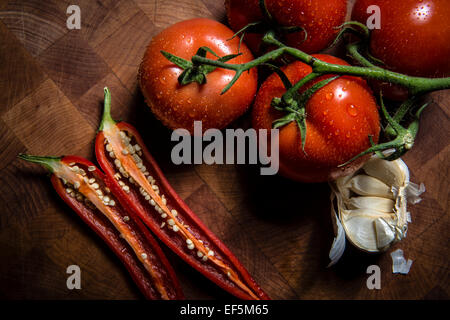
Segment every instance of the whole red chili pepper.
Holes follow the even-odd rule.
[[[111,118],[110,111],[111,96],[109,90],[105,88],[105,103],[103,117],[96,140],[95,147],[97,160],[101,167],[112,182],[121,192],[120,199],[133,209],[151,231],[172,250],[185,261],[219,286],[230,293],[241,299],[270,299],[267,295],[252,278],[248,272],[231,252],[200,220],[189,208],[171,187],[153,158],[145,146],[142,139],[135,128],[129,124],[124,122],[117,123]]]
[[[82,219],[86,224],[98,234],[121,260],[131,275],[134,281],[147,299],[183,299],[184,297],[174,272],[167,259],[156,241],[139,219],[135,216],[134,212],[126,210],[117,199],[117,190],[114,190],[115,186],[109,184],[103,173],[87,160],[76,156],[54,157],[44,157],[21,154],[19,158],[42,165],[52,173],[51,180],[55,189],[60,196]]]

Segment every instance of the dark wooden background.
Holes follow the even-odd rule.
[[[129,121],[140,130],[148,146],[175,188],[198,215],[233,251],[273,299],[396,299],[449,298],[449,151],[449,92],[438,92],[427,97],[432,103],[424,114],[418,140],[413,150],[404,158],[411,170],[413,182],[425,182],[427,190],[421,203],[410,208],[412,219],[407,238],[392,249],[403,248],[406,257],[414,261],[409,275],[394,275],[391,271],[392,262],[389,253],[378,255],[364,254],[349,246],[340,262],[332,268],[326,268],[333,234],[329,210],[329,187],[325,184],[305,185],[277,177],[260,177],[256,167],[244,166],[173,165],[170,160],[170,132],[155,120],[145,105],[136,80],[137,68],[147,43],[160,30],[179,20],[195,17],[209,17],[224,21],[225,14],[222,0],[117,0],[98,1],[82,0],[0,0],[0,299],[138,299],[142,297],[122,265],[95,234],[57,197],[42,169],[17,160],[16,155],[21,152],[46,155],[77,154],[93,160],[93,140],[98,123],[103,99],[103,86],[110,87],[113,97],[113,116]],[[188,299],[213,299],[230,297],[168,251]],[[72,264],[80,265],[82,273],[82,289],[70,291],[66,287],[66,267]],[[67,30],[66,25],[66,9],[72,3],[81,7],[82,30]],[[366,286],[366,268],[373,263],[379,265],[382,273],[381,290],[369,290]],[[234,126],[248,126],[248,117],[244,117]]]

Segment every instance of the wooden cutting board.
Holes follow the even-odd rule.
[[[418,140],[413,150],[404,158],[411,170],[413,182],[425,182],[427,190],[421,203],[410,208],[412,219],[407,238],[390,250],[400,248],[414,261],[409,275],[395,275],[391,273],[392,262],[389,254],[371,255],[360,252],[349,245],[341,261],[335,267],[327,268],[329,250],[333,237],[327,184],[310,185],[292,182],[280,177],[261,177],[257,168],[249,166],[174,165],[170,160],[170,131],[162,126],[150,113],[137,86],[136,76],[138,65],[148,41],[159,31],[177,21],[195,17],[209,17],[225,22],[225,13],[222,1],[210,0],[122,0],[116,1],[62,0],[2,0],[0,7],[0,298],[12,299],[142,299],[141,295],[122,265],[97,236],[57,197],[42,169],[17,160],[16,155],[21,152],[45,155],[77,154],[93,160],[93,140],[99,120],[103,99],[103,87],[108,86],[112,92],[113,116],[128,121],[137,127],[145,139],[147,145],[174,187],[197,214],[231,249],[273,299],[396,299],[449,298],[449,201],[448,197],[449,159],[449,92],[437,92],[427,98],[432,102],[423,116]],[[228,294],[219,289],[167,250],[188,299],[231,298]],[[68,30],[66,26],[66,8],[73,3],[81,6],[81,30]],[[68,290],[66,286],[66,268],[73,263],[81,267],[81,290]],[[366,285],[368,265],[381,266],[381,290],[369,290]],[[244,117],[233,126],[248,126],[248,116]]]

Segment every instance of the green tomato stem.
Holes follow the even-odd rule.
[[[264,63],[275,60],[285,54],[288,54],[305,63],[311,66],[314,72],[321,75],[328,74],[350,75],[364,77],[392,83],[403,86],[409,89],[410,93],[414,96],[420,95],[428,92],[450,88],[450,77],[444,78],[426,78],[409,76],[374,66],[369,66],[363,67],[338,65],[329,63],[319,60],[300,50],[290,47],[284,46],[265,54],[249,62],[241,64],[230,64],[202,57],[196,56],[192,58],[192,62],[210,65],[235,71],[241,73]]]

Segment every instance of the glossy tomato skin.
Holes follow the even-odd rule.
[[[329,46],[336,36],[338,31],[335,27],[340,26],[345,20],[347,8],[347,0],[265,0],[266,6],[270,14],[280,26],[298,26],[306,29],[308,36],[306,41],[304,41],[305,35],[303,31],[285,35],[284,38],[279,38],[287,45],[298,48],[308,53],[318,52]],[[260,9],[258,0],[226,0],[226,5],[228,20],[231,27],[234,31],[238,31],[249,23],[263,20],[263,15]],[[244,39],[254,53],[261,53],[261,35],[247,33]]]
[[[147,48],[139,70],[139,83],[147,104],[158,119],[171,129],[184,128],[193,133],[193,124],[195,120],[202,121],[202,130],[210,128],[223,128],[243,114],[249,107],[253,100],[257,89],[257,72],[255,68],[248,72],[243,73],[239,80],[225,94],[221,95],[222,90],[234,76],[234,71],[218,68],[206,75],[207,81],[204,85],[193,82],[183,86],[178,83],[178,76],[184,71],[166,59],[159,51],[163,50],[190,61],[200,46],[207,46],[220,56],[238,53],[239,39],[227,40],[232,37],[233,33],[227,26],[213,20],[200,18],[183,21],[170,26],[154,37]],[[253,60],[253,55],[243,43],[240,48],[241,55],[227,62],[239,64]],[[218,59],[208,52],[207,58]]]
[[[337,168],[337,166],[344,163],[356,155],[370,147],[368,136],[373,136],[374,143],[377,143],[380,129],[378,109],[371,91],[363,79],[343,75],[316,92],[308,102],[306,106],[307,119],[306,117],[307,129],[305,151],[303,153],[300,132],[295,121],[279,129],[279,171],[281,175],[291,179],[303,182],[322,182],[335,179],[340,176],[348,174],[359,168],[367,158],[361,158],[345,168]],[[252,121],[255,129],[271,129],[273,121],[283,116],[283,112],[275,110],[270,104],[274,97],[281,97],[286,90],[277,75],[272,74],[262,85],[256,97],[252,115]],[[286,66],[283,71],[294,84],[312,71],[311,67],[298,61]],[[337,64],[348,65],[345,61],[329,55],[317,54],[315,57],[326,62]],[[331,76],[327,75],[317,79],[315,82]]]
[[[365,24],[370,14],[366,13],[369,5],[378,5],[381,12],[381,28],[372,30],[370,42],[370,51],[372,55],[383,61],[388,69],[413,76],[436,77],[443,77],[450,76],[450,25],[449,21],[450,15],[450,0],[357,0],[352,12],[352,19]]]

